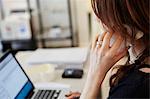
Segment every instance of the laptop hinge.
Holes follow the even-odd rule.
[[[34,93],[35,93],[32,89],[29,94],[26,98],[27,99],[31,99],[32,98]]]

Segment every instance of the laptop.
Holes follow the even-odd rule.
[[[69,91],[65,89],[46,89],[36,89],[31,81],[24,71],[23,69],[16,59],[12,54],[10,51],[6,53],[0,58],[0,99],[65,99],[65,94]]]

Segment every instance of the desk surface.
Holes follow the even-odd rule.
[[[56,70],[56,79],[53,81],[52,82],[56,83],[65,84],[69,85],[71,87],[71,91],[77,91],[81,92],[84,86],[86,79],[88,68],[88,64],[87,66],[88,62],[84,67],[84,75],[82,79],[62,79],[61,77],[63,70]],[[30,56],[30,54],[31,56],[33,52],[31,51],[32,52],[28,51],[24,51],[26,52],[20,52],[16,54],[16,57],[21,65],[25,70],[26,72],[26,67],[27,67],[29,66],[26,61]],[[111,71],[109,71],[106,76],[101,87],[102,99],[106,99],[108,95],[109,89],[109,85],[108,81],[109,83],[109,78],[111,74]],[[125,58],[121,60],[117,63],[119,64],[123,64],[125,63],[127,58]],[[35,82],[34,84],[36,84]]]
[[[87,73],[87,69],[85,66],[84,70],[84,74],[82,79],[63,79],[61,76],[63,72],[63,70],[56,70],[56,73],[55,78],[56,76],[55,80],[54,80],[49,83],[56,83],[68,85],[71,87],[71,91],[77,91],[81,92],[84,86],[85,81],[86,79]],[[22,52],[18,52],[16,55],[16,57],[19,62],[29,77],[29,79],[31,75],[29,75],[27,71],[27,67],[29,67],[29,64],[27,63],[27,59],[32,55],[33,51],[20,51]],[[32,83],[37,84],[35,82]]]

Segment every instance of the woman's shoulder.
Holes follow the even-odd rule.
[[[125,83],[119,84],[110,89],[109,95],[109,99],[116,98],[120,98],[118,99],[123,98],[142,98],[146,99],[149,98],[149,84],[150,80],[149,78],[147,79],[142,80],[144,81],[140,81],[136,83],[137,82],[132,83],[128,82],[130,83]]]
[[[150,73],[144,72],[139,69],[135,68],[133,69],[129,72],[128,73],[118,84],[113,87],[110,88],[109,97],[112,98],[130,98],[134,97],[132,98],[137,97],[135,98],[141,97],[145,97],[143,98],[147,97],[145,98],[149,97],[149,87],[150,77]],[[147,67],[146,65],[145,67]]]
[[[150,71],[149,73],[150,67],[150,65],[144,64],[141,65],[143,66],[134,66],[136,67],[127,72],[126,76],[124,77],[123,78],[119,83],[122,83],[130,85],[131,84],[134,86],[138,86],[136,85],[143,83],[145,81],[149,81],[150,77]]]

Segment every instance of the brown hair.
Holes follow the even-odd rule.
[[[149,0],[91,0],[92,6],[93,9],[96,15],[107,28],[115,33],[120,33],[123,38],[127,39],[128,35],[130,35],[132,42],[130,43],[134,44],[135,38],[137,31],[137,30],[142,32],[144,33],[144,37],[143,35],[142,39],[146,45],[146,51],[149,51],[149,30],[150,24],[149,5]],[[110,85],[114,85],[124,76],[126,71],[130,70],[130,69],[136,65],[132,64],[132,65],[127,67],[128,64],[129,66],[129,59],[128,62],[127,61],[126,66],[119,66],[119,68],[116,74],[112,75],[111,79],[110,80]],[[131,33],[129,33],[129,32],[125,26],[125,25],[129,26],[130,30],[131,28]],[[143,61],[144,56],[145,57],[144,52],[143,54],[140,61]],[[145,54],[150,54],[148,53],[150,52],[146,53]]]

